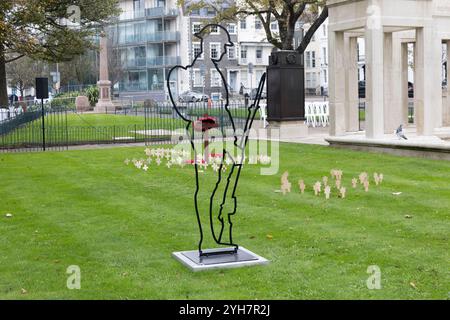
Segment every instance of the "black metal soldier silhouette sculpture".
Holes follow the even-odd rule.
[[[169,95],[172,105],[179,117],[183,119],[186,123],[186,132],[189,136],[192,149],[194,152],[194,162],[196,185],[194,196],[194,203],[200,235],[198,246],[199,258],[223,254],[233,254],[238,252],[239,246],[233,240],[233,226],[232,217],[236,214],[237,204],[236,192],[243,162],[245,158],[245,150],[248,139],[248,135],[259,107],[260,99],[265,81],[266,74],[264,73],[259,83],[256,96],[253,102],[247,107],[247,115],[242,132],[238,135],[236,128],[235,122],[229,108],[229,95],[228,86],[225,78],[219,67],[219,63],[227,53],[227,48],[234,45],[227,30],[223,26],[216,24],[207,24],[199,31],[193,35],[200,40],[200,51],[195,56],[191,64],[186,66],[177,65],[170,69],[167,76],[167,86]],[[195,121],[190,119],[182,113],[174,98],[169,81],[173,71],[177,69],[181,69],[186,71],[194,66],[198,59],[203,53],[203,49],[204,35],[213,28],[220,28],[227,37],[228,42],[224,44],[221,54],[216,58],[211,58],[214,67],[220,75],[225,92],[225,96],[223,108],[231,126],[233,145],[233,150],[226,150],[225,146],[223,147],[220,164],[217,171],[217,180],[209,202],[209,221],[202,220],[202,216],[199,211],[199,166],[197,157],[199,148],[194,140],[196,126]],[[209,230],[211,233],[212,237],[217,245],[222,248],[211,250],[204,250],[203,245],[205,233]],[[229,158],[228,163],[231,163],[229,172],[224,173],[222,169],[226,158]],[[214,200],[219,196],[220,205],[218,210],[214,210]],[[231,201],[231,210],[225,211],[225,204]],[[224,187],[223,194],[219,195],[217,193],[219,186]],[[205,129],[206,130],[213,125],[210,123],[204,123]],[[214,227],[218,220],[220,228],[216,229]],[[211,117],[202,120],[211,122]],[[225,137],[230,138],[229,134]],[[235,151],[238,155],[234,156]]]

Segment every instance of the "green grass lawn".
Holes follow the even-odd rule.
[[[104,299],[108,298],[119,299],[344,299],[449,299],[450,162],[398,157],[333,149],[328,147],[287,144],[281,144],[280,172],[273,176],[260,176],[260,166],[247,165],[242,175],[238,192],[238,212],[235,218],[235,241],[270,260],[270,265],[254,267],[193,273],[170,256],[172,251],[195,249],[198,236],[192,200],[194,175],[192,167],[169,168],[152,164],[148,173],[123,164],[125,158],[142,158],[144,148],[123,148],[45,153],[0,154],[0,268],[0,298],[5,299]],[[344,170],[343,184],[348,188],[347,199],[316,197],[312,194],[311,185],[334,168]],[[384,173],[384,183],[376,188],[372,183],[369,193],[350,187],[350,179],[363,171]],[[81,267],[81,290],[68,290],[66,269],[70,264]],[[366,286],[368,265],[378,265],[381,269],[381,290],[369,290]],[[288,170],[293,192],[284,196],[278,192],[281,173]],[[304,179],[309,189],[303,196],[298,192],[297,179]],[[213,179],[212,171],[207,169],[202,179]],[[6,213],[14,214],[12,218],[5,218]],[[396,197],[392,192],[403,192]]]
[[[67,116],[67,126],[92,126],[96,127],[109,126],[116,126],[141,125],[145,125],[145,119],[143,116],[123,115],[105,114],[73,113],[69,113]]]
[[[145,117],[143,116],[126,115],[102,114],[76,113],[67,113],[67,127],[105,127],[118,126],[116,127],[132,126],[136,125],[141,126],[145,125]],[[152,119],[147,119],[147,123],[149,127],[165,129],[172,128],[180,126],[184,127],[184,122],[181,120],[173,119],[169,116],[158,118],[155,115]],[[47,121],[49,125],[53,124],[51,119]],[[57,121],[53,121],[53,123],[57,123]]]
[[[47,143],[50,145],[55,144],[64,144],[67,140],[69,144],[80,143],[102,143],[115,141],[114,137],[129,137],[142,142],[146,135],[139,134],[135,134],[135,131],[152,130],[161,130],[183,128],[185,126],[182,120],[167,117],[147,119],[146,124],[144,116],[120,115],[109,114],[67,113],[67,119],[64,115],[54,114],[46,117],[45,121],[47,129],[46,134]],[[24,145],[35,144],[40,144],[42,140],[41,119],[38,119],[20,127],[3,136],[0,136],[0,147],[4,146],[15,145],[22,142]],[[66,125],[68,129],[66,132]]]

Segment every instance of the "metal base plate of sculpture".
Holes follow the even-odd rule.
[[[229,109],[229,94],[227,82],[219,66],[219,62],[227,55],[227,49],[234,46],[227,29],[217,24],[207,24],[198,32],[193,35],[200,40],[200,52],[197,52],[191,64],[186,66],[177,65],[170,69],[167,76],[167,86],[171,104],[178,115],[186,124],[186,129],[194,156],[194,162],[196,188],[194,195],[194,203],[200,236],[197,250],[192,251],[174,252],[173,256],[182,263],[194,271],[216,268],[227,268],[269,263],[268,260],[240,246],[233,241],[233,217],[236,213],[237,207],[236,191],[245,155],[245,151],[248,140],[249,133],[258,110],[266,78],[265,72],[259,83],[256,96],[252,103],[247,108],[247,116],[244,123],[244,127],[237,130],[233,116]],[[224,86],[225,95],[223,107],[227,125],[231,125],[226,136],[233,141],[233,150],[227,150],[227,147],[223,147],[215,187],[211,195],[208,209],[202,210],[200,206],[199,192],[200,188],[199,177],[199,163],[204,160],[198,159],[199,150],[197,137],[198,133],[208,136],[208,130],[221,127],[223,131],[223,123],[219,126],[216,119],[206,114],[198,119],[188,116],[182,112],[175,99],[171,90],[170,79],[173,72],[178,69],[182,71],[191,71],[198,59],[202,60],[203,52],[204,35],[210,31],[219,28],[226,35],[228,40],[220,54],[210,60],[218,73]],[[219,248],[209,249],[203,248],[206,237],[211,239]],[[206,160],[208,159],[208,140],[204,141]],[[232,162],[227,172],[223,173],[224,164]],[[223,188],[223,193],[218,192],[219,188]],[[222,139],[226,134],[222,131]],[[229,131],[233,132],[231,137]]]
[[[240,246],[236,252],[230,252],[229,250],[215,249],[204,250],[204,252],[214,252],[214,254],[205,256],[204,255],[200,255],[198,250],[177,252],[172,253],[174,257],[193,271],[197,271],[221,268],[232,268],[256,265],[267,264],[268,260]]]

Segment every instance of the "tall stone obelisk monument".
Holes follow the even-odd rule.
[[[100,71],[99,80],[97,83],[99,90],[99,99],[94,109],[94,112],[102,113],[108,110],[106,109],[114,107],[111,98],[111,82],[109,81],[108,62],[107,41],[107,37],[103,31],[100,35],[100,54],[99,73]]]

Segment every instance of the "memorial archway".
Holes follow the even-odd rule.
[[[414,100],[415,126],[418,135],[433,135],[434,129],[450,125],[450,99],[448,99],[448,85],[443,87],[442,76],[442,66],[443,42],[447,47],[447,61],[450,54],[450,0],[328,0],[329,14],[329,54],[330,136],[343,135],[347,132],[358,131],[358,109],[357,56],[356,45],[357,37],[365,37],[366,93],[365,134],[367,138],[380,138],[386,133],[391,133],[400,124],[408,124],[408,54],[407,43],[414,43]]]

